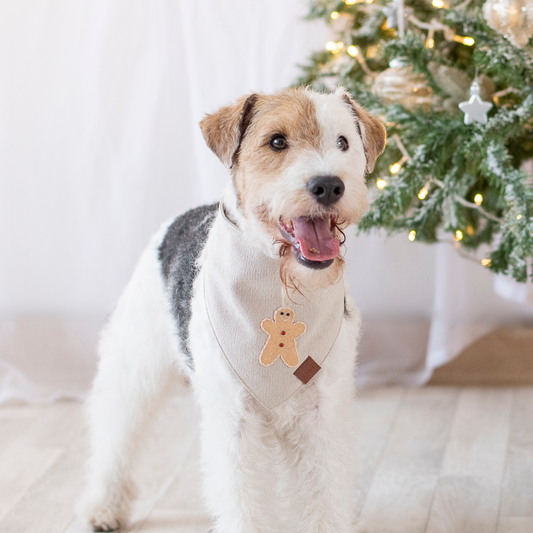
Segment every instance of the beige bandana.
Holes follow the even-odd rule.
[[[333,286],[312,293],[303,297],[296,293],[289,299],[280,280],[278,260],[270,258],[257,248],[248,236],[228,220],[222,208],[211,229],[204,268],[205,302],[210,322],[219,345],[229,365],[248,391],[266,408],[272,409],[280,405],[307,383],[323,364],[338,336],[343,318],[344,306],[344,284],[342,279]]]

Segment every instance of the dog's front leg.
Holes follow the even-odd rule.
[[[132,474],[137,452],[144,441],[149,424],[176,374],[177,343],[174,336],[158,262],[156,249],[149,248],[143,255],[131,281],[121,297],[103,332],[99,348],[100,359],[98,372],[87,405],[91,454],[88,462],[86,489],[77,508],[81,518],[96,531],[110,531],[127,526],[135,490]]]
[[[275,503],[277,481],[276,477],[277,445],[272,436],[265,414],[255,409],[255,401],[249,398],[244,398],[245,394],[236,394],[232,397],[206,403],[202,402],[202,425],[201,430],[203,474],[205,478],[204,492],[208,508],[215,520],[215,533],[280,533],[279,516]]]
[[[354,527],[353,504],[355,477],[355,448],[351,412],[353,404],[353,386],[346,383],[323,393],[317,390],[315,402],[309,401],[307,397],[297,409],[298,416],[290,430],[283,440],[288,497],[290,498],[289,517],[291,521],[290,533],[345,533],[352,532]]]

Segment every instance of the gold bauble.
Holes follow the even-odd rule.
[[[501,33],[517,48],[523,48],[528,42],[533,35],[533,0],[488,0],[483,7],[484,16],[490,27]]]
[[[398,103],[411,110],[420,107],[424,107],[429,108],[433,103],[433,92],[424,75],[415,73],[410,65],[407,65],[401,60],[396,59],[390,62],[390,67],[381,73],[375,78],[372,90],[377,95],[381,97],[387,103]]]

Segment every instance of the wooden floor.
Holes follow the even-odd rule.
[[[358,453],[360,466],[359,487],[353,503],[360,519],[354,531],[372,533],[533,533],[533,387],[487,388],[433,386],[417,390],[386,388],[361,393],[353,412],[359,429]],[[75,520],[73,509],[81,488],[86,447],[80,404],[64,401],[51,407],[0,407],[0,533],[79,533],[87,530]],[[139,467],[142,491],[136,510],[133,531],[141,533],[206,533],[210,521],[204,516],[199,494],[197,413],[190,395],[181,395],[161,414]]]

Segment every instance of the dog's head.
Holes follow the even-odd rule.
[[[231,171],[240,211],[264,245],[278,250],[282,257],[282,279],[296,286],[303,285],[324,286],[339,278],[343,263],[340,253],[340,241],[343,229],[359,220],[368,206],[365,173],[372,171],[377,158],[384,149],[386,134],[382,123],[362,108],[342,88],[331,94],[321,94],[305,89],[287,89],[272,95],[254,94],[242,98],[236,103],[205,117],[200,124],[207,145]]]

